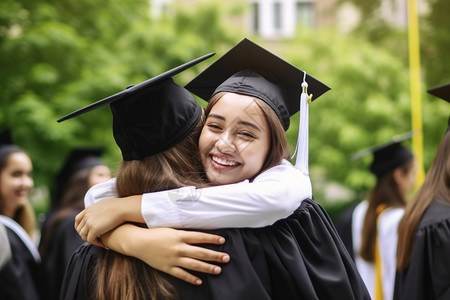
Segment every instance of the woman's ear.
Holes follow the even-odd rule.
[[[398,186],[402,184],[404,179],[406,175],[402,168],[398,167],[393,172],[393,177]]]

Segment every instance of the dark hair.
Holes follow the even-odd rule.
[[[407,206],[403,217],[399,224],[398,235],[397,258],[397,269],[401,272],[407,268],[410,262],[417,229],[424,213],[435,198],[450,206],[450,131],[447,131],[437,151],[432,164],[428,171],[423,183],[411,201]]]
[[[47,250],[52,238],[53,233],[63,219],[65,218],[75,211],[80,211],[84,209],[84,197],[89,188],[89,176],[93,167],[81,170],[72,175],[63,189],[62,188],[61,198],[58,205],[53,215],[49,215],[48,226],[45,226],[45,234],[42,238],[42,241],[39,246],[39,250],[43,261],[47,260]]]
[[[200,156],[198,150],[198,141],[203,122],[199,122],[196,128],[181,142],[175,146],[161,153],[147,157],[141,160],[122,161],[117,174],[116,188],[118,196],[122,197],[169,189],[187,185],[204,186],[206,182],[201,166]],[[176,291],[172,286],[158,271],[139,260],[125,256],[111,250],[104,250],[100,256],[91,278],[96,281],[96,299],[179,299]]]
[[[33,210],[31,204],[27,203],[16,210],[13,218],[16,222],[21,225],[30,236],[32,236],[35,230],[36,222],[36,218]],[[0,146],[0,175],[6,166],[9,158],[13,154],[18,153],[22,153],[29,156],[27,152],[15,145],[11,144],[7,145]],[[3,201],[0,196],[0,214],[3,214],[4,204],[3,206]]]
[[[371,262],[375,262],[375,248],[377,233],[377,218],[379,214],[377,211],[378,207],[384,205],[387,207],[404,207],[406,204],[406,199],[401,193],[397,182],[394,177],[394,173],[396,169],[395,169],[382,176],[377,178],[377,182],[375,186],[371,191],[368,197],[368,206],[363,225],[361,236],[362,236],[360,252],[361,257],[367,261]],[[407,174],[412,168],[415,160],[410,160],[399,167],[404,174]]]

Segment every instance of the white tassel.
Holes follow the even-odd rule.
[[[298,136],[296,149],[293,156],[297,154],[296,158],[295,167],[307,176],[309,176],[308,163],[309,137],[309,130],[308,126],[309,120],[309,103],[311,100],[312,95],[308,97],[307,90],[308,85],[306,81],[306,71],[304,77],[302,84],[302,91],[300,99],[300,120]]]

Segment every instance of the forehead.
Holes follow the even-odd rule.
[[[31,160],[30,159],[27,154],[26,154],[22,152],[16,152],[9,154],[6,161],[5,168],[32,168]]]
[[[219,115],[224,118],[228,120],[230,118],[238,118],[241,120],[253,120],[259,123],[262,118],[265,122],[265,115],[263,111],[260,107],[255,101],[252,97],[244,95],[232,93],[227,93],[220,98],[212,108],[209,115]]]

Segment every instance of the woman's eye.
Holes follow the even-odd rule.
[[[218,125],[216,124],[208,124],[207,127],[213,129],[220,129],[222,128]]]
[[[248,132],[240,132],[239,134],[247,138],[251,138],[254,139],[256,138],[252,133]]]

